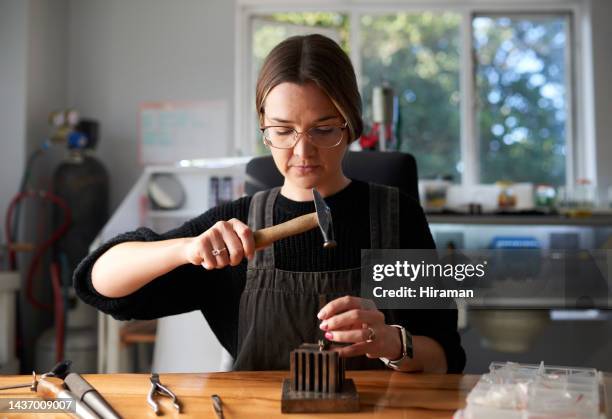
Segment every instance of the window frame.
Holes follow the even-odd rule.
[[[596,185],[594,118],[587,115],[592,110],[593,92],[589,84],[592,78],[588,76],[592,57],[582,43],[588,40],[588,9],[581,0],[518,0],[510,4],[500,0],[432,0],[428,1],[410,0],[397,0],[378,4],[373,0],[311,0],[307,3],[302,1],[254,0],[237,0],[236,16],[234,121],[235,133],[233,149],[235,155],[252,155],[256,152],[252,133],[257,132],[252,112],[255,101],[253,85],[251,50],[252,37],[251,18],[258,15],[280,12],[309,12],[320,11],[346,14],[349,18],[349,37],[350,53],[359,86],[361,86],[360,19],[363,14],[386,14],[398,12],[446,11],[461,14],[459,88],[461,97],[460,104],[460,144],[462,168],[461,186],[474,186],[480,184],[479,138],[477,134],[477,112],[472,20],[477,15],[494,15],[505,14],[531,16],[539,14],[568,14],[566,54],[567,117],[566,124],[566,187],[572,187],[579,178],[588,178]]]

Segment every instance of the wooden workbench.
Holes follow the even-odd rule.
[[[217,393],[223,401],[225,418],[266,418],[281,417],[296,419],[331,417],[340,419],[357,417],[372,418],[424,418],[451,418],[454,412],[465,405],[466,396],[479,379],[478,375],[448,375],[414,374],[386,371],[348,371],[347,378],[353,378],[359,391],[361,411],[357,413],[304,415],[300,414],[280,415],[281,381],[288,376],[288,372],[237,372],[194,374],[160,374],[160,381],[175,393],[183,405],[183,413],[179,418],[216,418],[210,396]],[[140,374],[83,375],[113,406],[125,419],[148,418],[156,417],[146,402],[146,395],[149,389],[149,376]],[[0,413],[0,418],[35,417],[45,419],[70,417],[62,414],[17,415]],[[0,386],[28,382],[29,376],[0,376]],[[173,409],[168,398],[158,397],[164,417],[179,417]],[[29,397],[29,389],[0,391],[0,397]],[[606,375],[606,385],[612,384],[612,376]]]

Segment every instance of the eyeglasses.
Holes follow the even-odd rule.
[[[291,149],[298,143],[300,134],[306,134],[306,137],[310,143],[319,148],[332,148],[338,146],[342,141],[344,134],[344,130],[348,127],[348,122],[340,126],[325,125],[312,127],[305,132],[299,132],[291,127],[283,126],[269,126],[260,128],[263,135],[263,140],[266,145],[274,148],[285,149]]]

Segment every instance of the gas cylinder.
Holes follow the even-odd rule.
[[[91,154],[91,150],[97,144],[98,128],[97,121],[81,121],[71,137],[79,141],[66,141],[67,155],[54,171],[53,180],[53,192],[67,204],[71,211],[71,224],[68,230],[55,245],[53,257],[60,265],[67,323],[65,327],[64,358],[73,360],[74,371],[96,371],[97,346],[97,334],[95,330],[97,323],[97,311],[76,298],[72,284],[72,274],[79,263],[89,252],[89,247],[109,218],[109,178],[107,170],[101,162]],[[37,370],[46,371],[48,367],[55,364],[55,331],[50,329],[40,337],[37,343],[36,364]],[[62,209],[56,208],[53,213],[53,223],[55,229],[64,222]]]
[[[74,271],[79,262],[89,253],[89,246],[103,227],[108,219],[109,213],[109,180],[107,171],[101,162],[94,157],[86,154],[86,150],[71,150],[69,155],[57,168],[53,177],[54,193],[67,203],[71,211],[72,221],[70,229],[59,241],[56,247],[56,252],[65,255],[70,272]],[[63,215],[60,209],[54,212],[54,225],[61,225]]]

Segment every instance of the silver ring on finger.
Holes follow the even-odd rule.
[[[371,327],[366,328],[369,330],[369,334],[366,340],[367,343],[371,343],[371,342],[375,341],[376,337],[376,334],[373,328]]]
[[[218,256],[223,252],[228,250],[226,249],[228,248],[224,247],[220,249],[213,249],[211,253],[212,253],[213,256]]]

